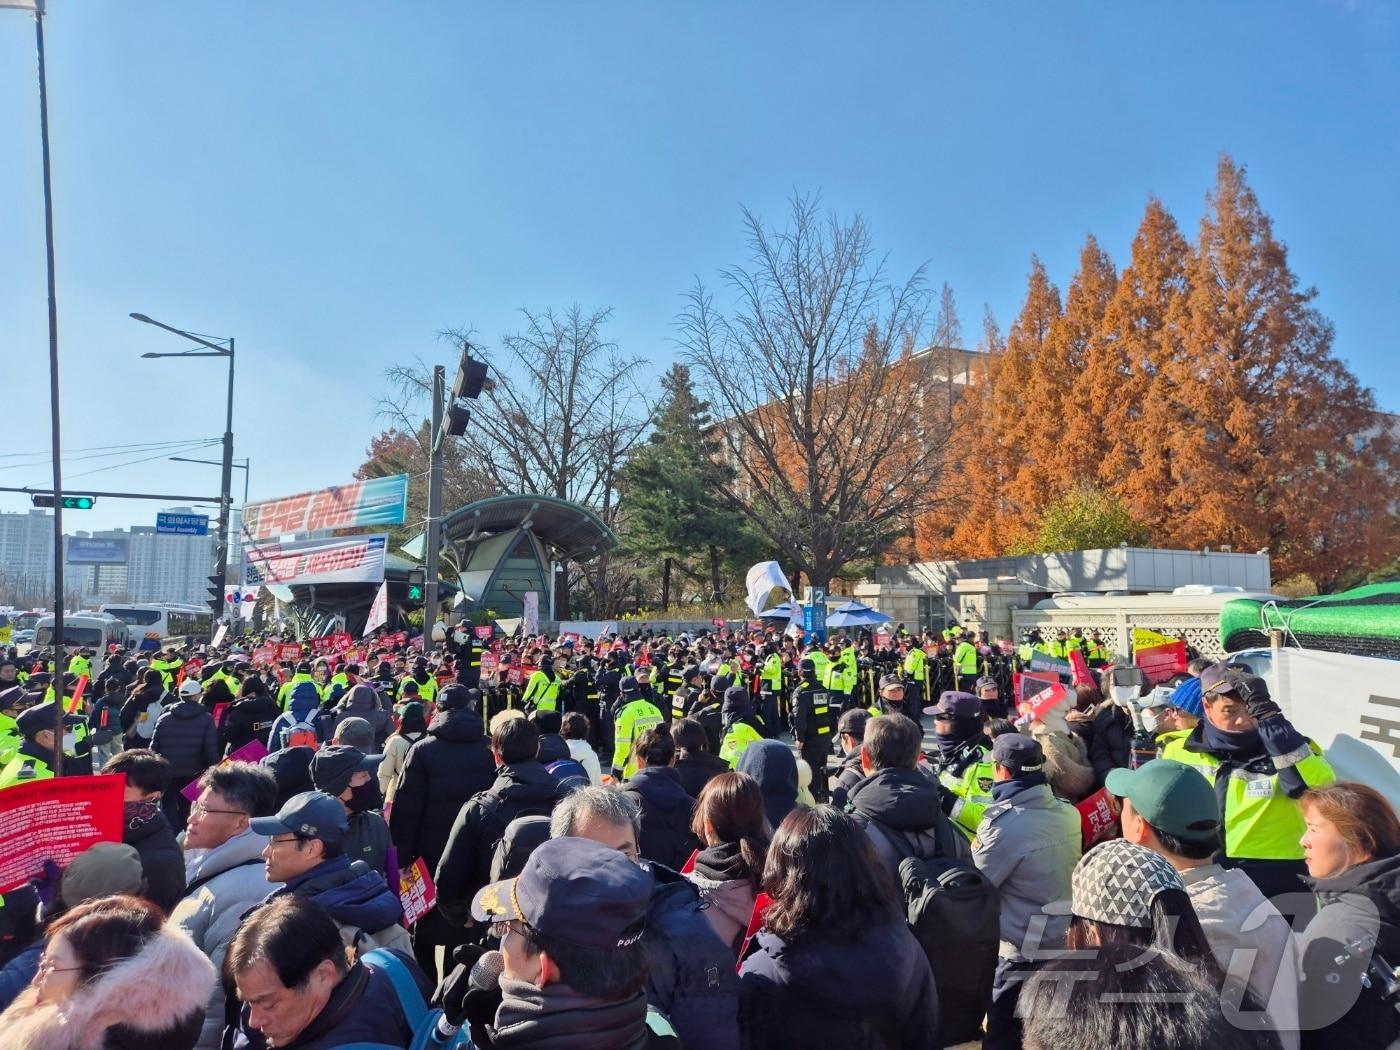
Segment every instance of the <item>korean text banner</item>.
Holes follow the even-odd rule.
[[[387,536],[376,535],[262,544],[245,549],[245,580],[250,584],[278,584],[299,586],[336,583],[382,583],[384,579]]]
[[[93,844],[102,841],[121,842],[124,776],[118,775],[52,778],[14,785],[0,792],[0,826],[7,830],[0,838],[0,893],[8,892],[43,872],[45,861],[53,861],[62,867]]]
[[[349,484],[247,505],[243,509],[242,524],[245,540],[257,541],[298,532],[404,524],[406,513],[409,475],[402,474],[353,482]]]

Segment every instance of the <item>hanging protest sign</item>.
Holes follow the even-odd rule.
[[[45,861],[52,861],[62,867],[97,842],[121,842],[125,776],[119,774],[54,778],[17,784],[0,791],[0,827],[7,829],[0,839],[0,893],[8,892],[43,873]]]

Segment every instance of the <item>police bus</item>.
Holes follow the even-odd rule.
[[[100,611],[125,623],[129,628],[132,644],[141,650],[156,651],[169,646],[177,647],[209,642],[213,629],[213,616],[208,608],[194,605],[151,603],[133,603],[129,604],[103,604]]]
[[[109,646],[114,645],[124,649],[131,642],[127,625],[115,617],[101,612],[94,614],[81,614],[65,615],[63,644],[69,649],[88,648],[100,658],[105,658]],[[37,621],[33,644],[35,648],[46,648],[54,644],[54,616],[46,615]]]

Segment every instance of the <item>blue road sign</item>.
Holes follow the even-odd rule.
[[[208,535],[209,516],[190,514],[163,513],[157,513],[156,533],[198,536]]]

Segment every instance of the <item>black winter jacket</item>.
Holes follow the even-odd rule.
[[[696,801],[686,792],[676,768],[667,767],[649,767],[640,770],[628,781],[624,791],[636,800],[640,808],[639,852],[642,858],[678,870],[700,845],[689,829]]]
[[[169,913],[185,894],[186,882],[184,856],[163,811],[157,804],[132,804],[125,809],[123,828],[123,842],[135,848],[139,854],[146,883],[145,897]]]
[[[471,709],[454,709],[437,713],[429,726],[426,736],[411,747],[405,760],[390,812],[390,831],[401,866],[408,866],[419,857],[424,858],[430,871],[437,868],[457,816],[469,799],[492,786],[498,773],[484,733],[481,713]]]
[[[176,787],[181,787],[221,758],[217,731],[212,716],[198,701],[185,699],[167,708],[158,721],[151,742],[151,748],[170,762]]]
[[[490,881],[490,869],[495,847],[511,820],[524,815],[547,815],[552,811],[557,795],[557,781],[536,759],[501,766],[494,784],[468,801],[457,814],[435,873],[439,909],[448,921],[459,926],[470,926],[470,902],[475,893]],[[401,783],[393,809],[396,816],[403,789]]]
[[[148,710],[151,703],[163,703],[165,691],[160,687],[143,686],[123,703],[120,713],[120,722],[126,748],[149,747],[149,738],[139,736],[135,730],[140,715]]]
[[[1133,731],[1130,718],[1122,708],[1110,701],[1104,701],[1083,714],[1069,718],[1068,724],[1084,741],[1090,762],[1094,770],[1097,786],[1102,786],[1108,773],[1117,768],[1127,767],[1129,763]]]
[[[967,856],[966,838],[955,832],[942,810],[939,785],[917,770],[902,768],[889,768],[876,771],[849,790],[847,808],[864,827],[876,851],[895,874],[904,856],[934,857],[943,854]],[[896,848],[890,837],[902,842],[902,849]]]
[[[736,1050],[740,1045],[738,1025],[739,989],[732,949],[719,938],[702,907],[699,891],[693,883],[669,868],[657,864],[648,865],[655,880],[642,942],[647,960],[646,1001],[669,1019],[685,1050]]]
[[[681,753],[674,767],[687,794],[696,800],[704,786],[711,779],[719,774],[730,770],[729,764],[715,754],[704,752],[690,752],[686,751]]]
[[[255,739],[267,747],[270,729],[281,712],[274,698],[269,694],[245,698],[235,701],[226,712],[221,734],[225,754],[238,750]]]

